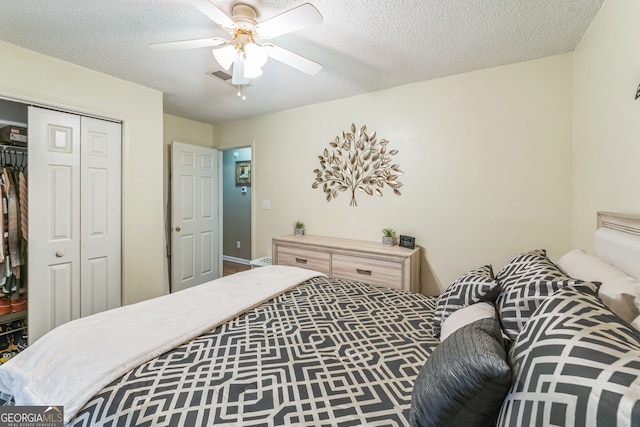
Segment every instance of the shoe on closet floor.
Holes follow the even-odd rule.
[[[11,300],[11,312],[18,312],[23,311],[27,309],[27,301],[26,299],[21,297],[13,300]]]
[[[11,299],[7,297],[4,297],[0,298],[0,315],[11,313],[12,310],[11,305]]]

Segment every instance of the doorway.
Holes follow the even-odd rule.
[[[223,217],[222,225],[223,245],[223,262],[236,264],[240,266],[250,266],[252,250],[251,246],[252,236],[251,222],[252,208],[252,186],[253,182],[252,151],[251,146],[229,149],[222,152],[222,195]]]

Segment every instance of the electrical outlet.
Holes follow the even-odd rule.
[[[241,242],[239,241],[237,241],[236,245],[239,250],[241,247]]]

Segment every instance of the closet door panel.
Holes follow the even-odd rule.
[[[72,215],[69,214],[74,210],[72,197],[73,191],[73,168],[69,166],[57,165],[52,165],[49,167],[50,177],[49,181],[50,185],[49,196],[48,200],[49,204],[48,211],[52,213],[49,218],[51,222],[49,229],[50,234],[49,241],[67,242],[71,242],[73,238]]]
[[[81,316],[85,316],[116,307],[121,306],[121,124],[85,117],[81,117],[81,191],[82,195],[81,208],[81,280],[82,284],[81,303]]]
[[[49,292],[48,297],[54,309],[49,312],[50,317],[49,322],[55,327],[74,319],[78,317],[77,309],[75,313],[71,303],[72,302],[74,289],[73,278],[73,266],[69,263],[55,265],[50,268],[49,281],[47,288]]]
[[[88,218],[87,231],[88,237],[97,238],[108,235],[108,224],[109,220],[108,207],[108,190],[109,172],[105,169],[89,168],[86,174],[89,180],[87,184],[89,194],[86,195],[89,199],[86,207],[89,211]]]
[[[82,288],[83,292],[83,307],[85,311],[89,310],[95,313],[103,311],[108,309],[112,306],[120,306],[120,300],[112,300],[116,293],[110,292],[109,285],[109,265],[107,256],[88,260],[86,268],[89,269],[86,276],[87,282],[83,284]]]
[[[80,119],[77,115],[29,107],[29,148],[28,155],[29,219],[28,223],[29,233],[29,309],[28,314],[30,343],[57,325],[80,316],[80,133]]]

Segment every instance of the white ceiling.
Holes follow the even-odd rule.
[[[186,0],[0,0],[0,40],[164,92],[164,113],[212,124],[318,103],[405,84],[573,51],[605,0],[308,0],[324,15],[322,24],[276,38],[271,42],[322,64],[324,70],[312,77],[271,59],[264,68],[264,74],[251,82],[245,102],[241,101],[231,85],[207,74],[220,69],[208,48],[169,52],[153,52],[148,44],[211,37],[227,37],[228,33],[214,23]],[[244,2],[258,8],[258,22],[306,2],[302,0],[211,0],[229,16],[233,4]]]

